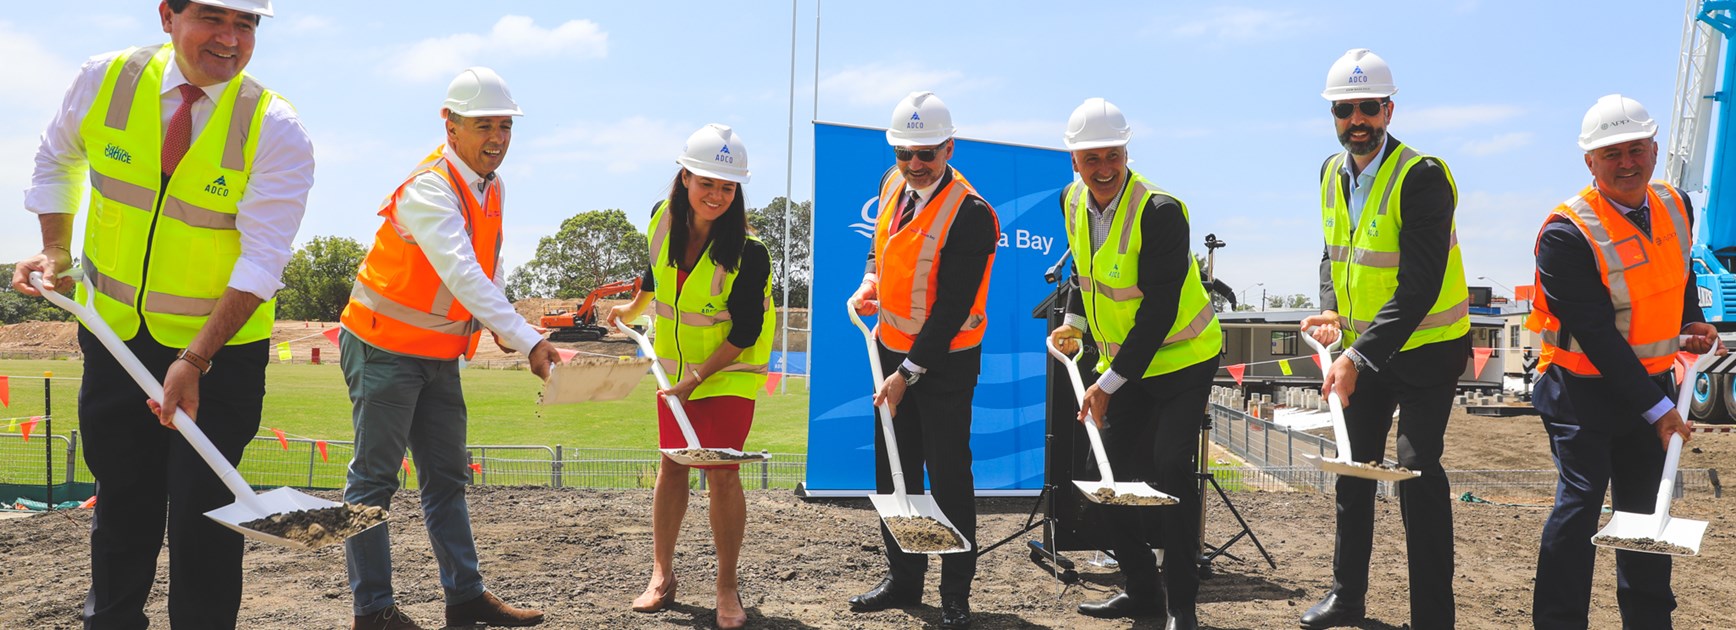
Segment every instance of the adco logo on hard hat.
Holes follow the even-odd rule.
[[[689,136],[681,153],[677,158],[677,163],[690,172],[700,176],[744,184],[749,181],[748,158],[745,146],[729,126],[714,123],[706,125]]]
[[[1582,130],[1578,138],[1578,145],[1582,150],[1587,151],[1635,140],[1656,137],[1657,125],[1648,112],[1638,101],[1618,94],[1611,94],[1602,97],[1588,110],[1582,122]]]
[[[886,134],[889,144],[896,147],[923,146],[932,146],[940,144],[953,136],[955,131],[948,107],[932,92],[914,92],[901,101],[895,108]]]
[[[1390,69],[1382,58],[1365,48],[1350,50],[1333,63],[1327,74],[1322,97],[1330,101],[1355,100],[1390,97],[1397,92]]]

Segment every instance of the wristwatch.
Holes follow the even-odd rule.
[[[208,358],[202,356],[187,349],[183,349],[177,355],[176,359],[180,361],[185,361],[192,365],[203,375],[208,374],[212,366],[212,361]]]
[[[1351,363],[1358,373],[1366,372],[1370,367],[1365,357],[1359,352],[1352,349],[1348,349],[1344,352],[1344,356],[1350,359]]]
[[[901,364],[896,370],[897,374],[902,377],[907,387],[916,384],[923,374],[911,371]]]

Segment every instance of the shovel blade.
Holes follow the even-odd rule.
[[[1592,541],[1595,545],[1612,549],[1669,555],[1688,556],[1699,556],[1704,533],[1708,525],[1706,521],[1665,517],[1661,532],[1656,515],[1617,511],[1609,523],[1594,536]],[[1651,540],[1689,551],[1683,552],[1660,549],[1639,548],[1618,543],[1609,539]]]
[[[1089,501],[1108,505],[1097,492],[1101,489],[1107,488],[1111,490],[1117,495],[1129,495],[1155,501],[1152,505],[1172,505],[1180,502],[1177,498],[1157,490],[1143,483],[1137,482],[1115,482],[1074,480],[1074,484]]]
[[[547,405],[616,400],[626,397],[642,379],[651,360],[642,358],[620,360],[585,357],[572,360],[554,367],[545,386],[540,404]]]
[[[257,495],[256,504],[260,511],[256,511],[239,501],[217,509],[206,512],[206,516],[248,538],[275,545],[298,549],[310,549],[304,543],[243,527],[243,523],[282,513],[333,507],[343,504],[318,498],[288,487],[282,487]]]
[[[686,466],[714,466],[732,464],[742,464],[766,461],[770,459],[770,454],[763,452],[749,453],[734,449],[716,449],[708,448],[699,450],[713,451],[727,457],[723,459],[702,459],[683,453],[694,449],[659,449],[663,454],[676,463]]]
[[[957,547],[939,551],[921,552],[932,554],[946,554],[972,551],[969,539],[963,535],[938,507],[933,498],[925,494],[917,495],[875,494],[868,497],[883,520],[892,517],[925,517],[935,520],[948,529],[961,544]],[[906,546],[902,541],[898,541],[901,548]],[[898,537],[894,534],[895,542]]]
[[[1326,458],[1313,454],[1303,454],[1304,459],[1324,471],[1340,475],[1382,481],[1398,482],[1420,477],[1420,472],[1392,470],[1344,460]]]

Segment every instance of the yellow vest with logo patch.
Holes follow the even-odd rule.
[[[708,244],[689,272],[686,287],[680,282],[678,270],[671,262],[670,245],[667,238],[672,217],[665,200],[654,211],[648,236],[655,283],[653,348],[672,382],[678,381],[707,360],[715,350],[724,344],[733,326],[727,304],[738,271],[729,271],[711,261]],[[760,335],[754,345],[743,350],[731,365],[705,379],[691,394],[691,400],[718,396],[735,396],[754,400],[766,382],[776,316],[771,300],[771,282],[767,279],[763,297],[765,307]]]
[[[249,181],[264,113],[274,94],[243,73],[227,83],[207,125],[193,141],[172,178],[161,175],[163,136],[160,98],[164,69],[175,57],[170,44],[157,47],[129,49],[112,63],[80,130],[89,159],[92,195],[82,254],[86,281],[78,286],[82,302],[91,291],[96,311],[123,340],[135,337],[143,325],[161,345],[179,348],[188,346],[214,310],[240,254],[240,236],[236,226],[237,207]],[[269,338],[274,317],[275,300],[262,304],[227,343],[233,346]]]

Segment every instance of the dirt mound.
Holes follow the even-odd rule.
[[[79,352],[77,340],[77,324],[73,322],[24,322],[22,323],[0,326],[0,350],[32,350],[74,352]]]
[[[510,602],[547,610],[546,628],[710,627],[712,617],[714,561],[703,494],[694,494],[677,550],[677,573],[683,583],[677,603],[656,616],[633,613],[627,606],[648,580],[651,562],[651,491],[562,490],[476,487],[470,490],[474,527],[488,588]],[[740,567],[743,594],[754,628],[907,628],[938,624],[938,566],[930,569],[921,607],[866,614],[852,614],[844,600],[873,586],[886,570],[875,511],[865,500],[803,502],[784,490],[748,493],[749,524]],[[1220,628],[1287,628],[1329,588],[1334,505],[1330,494],[1237,492],[1231,495],[1279,566],[1271,570],[1245,539],[1230,550],[1245,561],[1219,559],[1214,577],[1201,583],[1199,613],[1206,626]],[[88,582],[89,511],[71,511],[0,521],[0,578],[0,628],[76,628]],[[1455,578],[1459,628],[1529,628],[1531,593],[1539,535],[1547,510],[1454,504],[1457,563]],[[1064,589],[1030,562],[1024,543],[1041,535],[1033,531],[982,557],[972,599],[978,628],[1127,628],[1129,623],[1088,619],[1073,612],[1077,603],[1104,599],[1122,585],[1118,573],[1088,564],[1091,552],[1068,552],[1081,571],[1082,584]],[[341,547],[302,552],[249,543],[240,626],[248,628],[344,627],[352,617]],[[1712,521],[1702,556],[1675,562],[1678,628],[1736,628],[1736,611],[1723,604],[1736,596],[1736,582],[1723,578],[1736,568],[1735,503],[1698,495],[1676,502],[1677,515]],[[438,577],[414,491],[396,497],[391,521],[397,601],[419,622],[434,623],[444,613]],[[1369,627],[1396,628],[1408,623],[1408,591],[1398,502],[1384,499],[1376,504],[1378,538],[1372,561]],[[1031,499],[981,500],[979,539],[985,546],[1019,530],[1031,508]],[[1599,551],[1591,627],[1618,627],[1612,553]],[[1208,505],[1208,539],[1219,543],[1235,533],[1235,520],[1215,498]],[[166,589],[158,586],[146,607],[154,626],[167,627]]]

